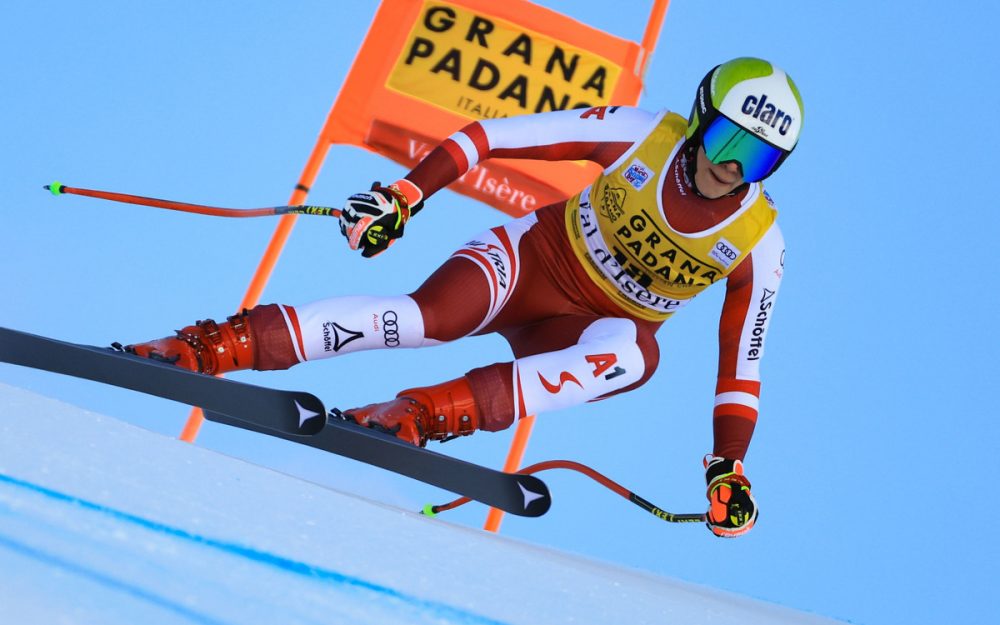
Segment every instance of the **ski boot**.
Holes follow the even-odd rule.
[[[424,448],[428,440],[446,441],[456,437],[470,435],[479,428],[480,415],[467,380],[462,377],[439,385],[401,391],[394,400],[365,406],[343,412],[344,416],[364,426],[390,433],[405,441]]]
[[[255,340],[250,328],[249,310],[229,317],[226,322],[219,324],[210,319],[197,322],[176,332],[175,336],[162,338],[148,342],[124,346],[117,343],[112,345],[117,349],[143,357],[171,364],[204,374],[214,375],[236,370],[251,369],[255,363]]]

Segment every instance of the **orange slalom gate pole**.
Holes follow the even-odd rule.
[[[296,222],[299,215],[284,215],[280,220],[253,276],[238,310],[256,306]],[[311,186],[315,180],[330,148],[331,144],[326,138],[328,125],[333,111],[330,112],[289,201],[291,205],[303,204]],[[194,442],[204,421],[203,411],[199,408],[193,408],[180,435],[181,441]]]
[[[669,5],[669,0],[654,0],[641,45],[644,51],[641,67],[637,68],[641,77],[643,77],[649,61],[658,41],[663,22]],[[513,473],[519,471],[533,427],[535,419],[533,415],[521,420],[518,424],[503,468],[505,472]],[[501,509],[490,508],[484,526],[484,530],[492,532],[498,532],[504,513]]]
[[[640,70],[640,78],[644,78],[646,70],[650,61],[657,44],[666,12],[669,6],[669,0],[654,0],[654,4],[652,8],[645,32],[641,44],[644,54]]]
[[[529,415],[518,422],[507,458],[503,468],[504,472],[513,473],[517,472],[522,464],[523,458],[535,421],[535,415]],[[498,532],[504,514],[502,510],[491,507],[488,512],[484,529],[493,532]]]

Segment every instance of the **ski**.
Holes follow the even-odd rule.
[[[0,361],[104,383],[153,395],[235,417],[253,413],[259,425],[266,428],[308,434],[318,433],[324,426],[325,407],[319,399],[308,393],[272,389],[226,380],[222,387],[230,390],[220,391],[219,379],[156,361],[105,348],[76,344],[0,327]]]
[[[408,444],[393,436],[356,425],[339,417],[339,411],[328,413],[322,401],[310,393],[275,389],[199,374],[167,364],[106,348],[77,344],[0,327],[0,361],[113,385],[200,407],[211,421],[264,434],[346,457],[388,470],[520,516],[536,517],[546,513],[552,503],[547,486],[536,476],[506,473]]]

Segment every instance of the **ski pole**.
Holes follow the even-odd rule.
[[[54,195],[73,194],[123,203],[141,205],[178,211],[213,216],[238,218],[298,214],[307,214],[340,217],[340,209],[330,207],[302,205],[259,208],[223,208],[186,203],[107,191],[68,187],[58,182],[43,186]]]
[[[563,460],[551,460],[535,464],[517,471],[520,474],[531,474],[541,471],[560,468],[577,471],[591,478],[646,511],[666,522],[678,523],[705,522],[707,516],[703,513],[687,513],[681,514],[669,512],[655,505],[619,484],[587,466],[573,461]],[[450,510],[470,502],[471,498],[463,497],[445,504],[437,505],[427,504],[421,512],[428,516],[434,516],[443,511]]]

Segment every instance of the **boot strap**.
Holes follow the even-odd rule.
[[[188,344],[192,349],[198,364],[198,368],[199,372],[210,375],[215,374],[215,358],[211,354],[209,349],[197,334],[178,330],[176,333],[178,339]],[[214,326],[215,332],[218,333],[218,327],[211,319],[206,322],[199,321],[195,324],[204,330],[203,324],[209,323]],[[206,336],[210,335],[206,332]]]
[[[218,368],[218,358],[227,351],[226,341],[220,326],[212,319],[198,320],[195,325],[202,333],[176,331],[177,337],[189,345],[193,350],[201,372],[210,375],[214,375]],[[227,318],[237,344],[229,346],[231,352],[238,344],[249,345],[251,341],[251,336],[247,319],[248,314],[246,310],[242,312]],[[233,358],[237,357],[233,352]]]
[[[249,311],[245,309],[242,312],[228,317],[227,320],[237,340],[241,344],[248,344],[252,341],[248,321]]]
[[[429,423],[426,429],[428,439],[445,441],[460,436],[465,436],[473,434],[476,430],[473,424],[471,417],[467,415],[456,415],[454,418],[456,422],[454,428],[449,427],[448,419],[443,415],[439,414],[437,415],[428,415],[428,419]]]

